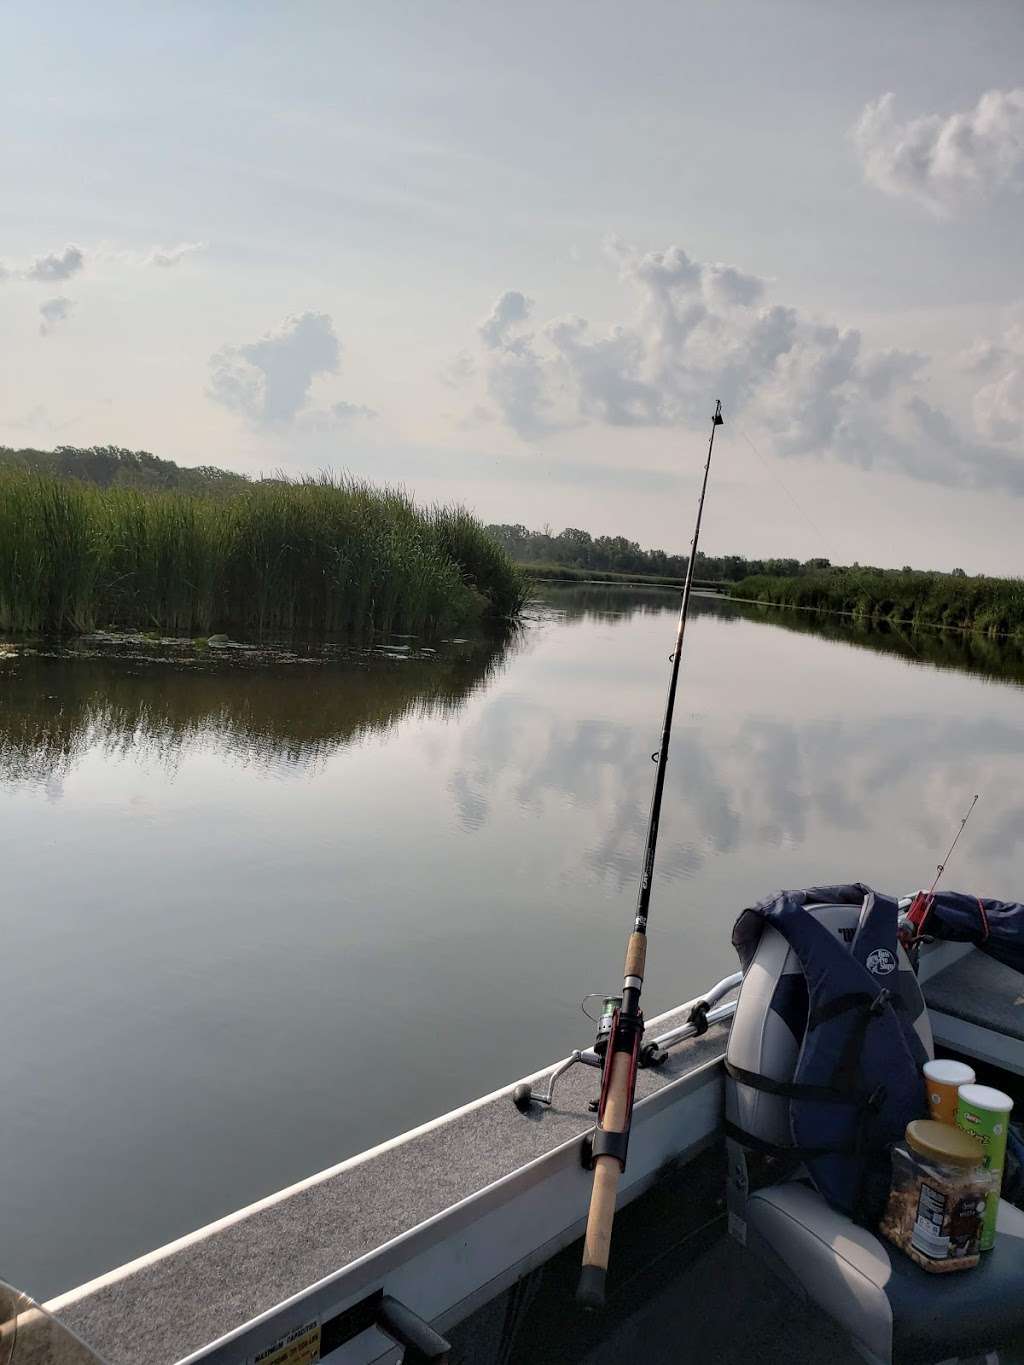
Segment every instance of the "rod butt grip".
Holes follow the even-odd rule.
[[[576,1301],[579,1306],[588,1311],[599,1311],[605,1307],[605,1292],[606,1270],[600,1266],[584,1265],[581,1271],[576,1294]]]

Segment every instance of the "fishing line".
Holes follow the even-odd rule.
[[[773,470],[745,430],[737,422],[736,429],[746,442],[769,475],[773,478],[789,499],[795,509],[825,545],[830,540],[797,500],[795,496],[778,473]],[[899,637],[919,662],[923,664],[928,663],[904,631],[899,633]],[[833,533],[830,541],[843,540]],[[826,610],[828,609],[809,608],[813,610]],[[853,567],[853,560],[848,567]]]
[[[801,505],[778,473],[772,469],[755,444],[742,427],[737,424],[736,428],[761,463],[765,470],[777,483],[786,495],[799,515],[803,518],[824,544],[830,540]]]
[[[937,885],[945,871],[948,862],[964,829],[970,818],[979,800],[979,794],[975,794],[969,808],[961,820],[960,825],[944,858],[937,866],[935,877],[928,893],[929,897],[933,896]]]
[[[928,892],[919,891],[914,897],[901,926],[900,937],[916,968],[916,952],[921,942],[926,940],[924,930],[934,902],[936,888],[946,869],[947,864],[979,800],[979,794],[974,794],[971,804],[964,815],[944,858],[937,865],[935,877]],[[979,898],[978,903],[983,922],[987,925],[984,908]]]

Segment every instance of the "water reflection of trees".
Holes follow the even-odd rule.
[[[977,634],[927,629],[909,630],[887,623],[872,626],[834,614],[789,609],[768,604],[742,602],[716,595],[699,593],[692,599],[691,612],[694,616],[711,615],[721,620],[750,621],[898,657],[912,664],[923,664],[1016,684],[1024,683],[1024,649],[1020,644]],[[598,620],[606,622],[627,620],[634,616],[678,612],[679,592],[671,589],[622,587],[598,584],[578,585],[537,584],[536,600],[568,621]]]
[[[840,616],[722,600],[718,610],[733,608],[745,619],[759,621],[785,629],[900,657],[909,662],[960,671],[1005,682],[1024,683],[1024,649],[1017,643],[1003,639],[993,639],[977,633],[926,629],[908,630],[885,622],[873,627]]]
[[[680,595],[678,589],[634,587],[609,584],[577,584],[567,585],[537,582],[534,586],[532,601],[569,622],[627,620],[638,615],[655,615],[666,612],[678,612]]]
[[[131,658],[21,655],[0,664],[0,780],[43,782],[68,771],[91,748],[113,756],[141,752],[173,763],[184,750],[203,745],[262,766],[283,762],[305,766],[317,763],[341,747],[388,728],[409,717],[453,714],[500,669],[508,646],[493,642],[467,643],[431,658],[387,658],[370,655],[286,664],[248,661],[198,669]]]

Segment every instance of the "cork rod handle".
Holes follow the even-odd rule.
[[[617,1191],[621,1170],[619,1161],[612,1155],[598,1156],[594,1162],[593,1184],[584,1244],[583,1265],[576,1300],[584,1307],[595,1309],[603,1306],[605,1294],[604,1285],[608,1265]],[[629,1104],[628,1090],[631,1062],[630,1053],[619,1051],[614,1054],[602,1128],[610,1132],[624,1131]]]

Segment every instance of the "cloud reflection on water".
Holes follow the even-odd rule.
[[[61,799],[65,778],[87,754],[158,764],[167,772],[195,753],[300,779],[336,762],[345,747],[415,724],[429,734],[435,764],[448,767],[447,790],[459,828],[472,837],[517,809],[537,821],[570,809],[578,869],[620,890],[633,881],[647,823],[652,777],[648,749],[656,739],[667,669],[658,673],[678,598],[672,593],[585,585],[542,588],[534,622],[509,647],[466,644],[435,657],[200,671],[93,657],[8,658],[0,683],[0,782],[41,786],[50,801]],[[890,820],[927,841],[945,832],[946,790],[967,791],[983,772],[1000,773],[1024,748],[1009,690],[992,689],[967,673],[994,675],[999,655],[989,643],[865,633],[851,625],[698,598],[673,737],[658,874],[665,881],[693,878],[711,858],[741,850],[802,848],[832,830],[860,846]],[[1010,803],[1011,785],[995,782],[973,847],[993,859],[1011,857],[1022,836],[1021,807]],[[960,707],[918,705],[940,675],[921,665],[927,650],[945,670],[959,671]],[[1019,661],[1006,650],[1006,680],[1017,683]],[[829,648],[828,639],[890,655]],[[458,717],[458,724],[437,730],[429,721]],[[912,667],[893,674],[896,659]]]
[[[684,676],[668,775],[658,878],[668,882],[693,878],[711,858],[739,852],[745,860],[761,850],[801,849],[809,859],[824,836],[849,843],[849,872],[884,843],[892,846],[879,861],[892,863],[907,836],[941,852],[953,810],[980,785],[987,786],[985,832],[975,831],[974,855],[1004,862],[1012,858],[1023,835],[1019,807],[1012,803],[1014,765],[1024,749],[1024,721],[1015,687],[996,690],[952,666],[953,651],[970,652],[963,642],[880,639],[869,653],[830,650],[806,627],[791,635],[762,628],[758,613],[737,612],[731,603],[702,602],[697,616],[711,633],[689,643],[704,656],[687,660],[693,679]],[[652,777],[645,747],[656,737],[661,701],[652,685],[645,706],[633,706],[630,689],[661,657],[652,649],[639,657],[636,615],[613,612],[598,588],[596,610],[575,617],[612,626],[613,636],[599,653],[589,641],[589,659],[606,692],[603,699],[590,692],[576,706],[552,695],[538,678],[528,692],[485,697],[463,727],[450,785],[464,831],[478,834],[489,819],[508,820],[508,807],[519,807],[537,818],[570,804],[580,839],[578,866],[620,891],[634,881],[647,823]],[[572,678],[578,660],[568,651],[549,671]],[[920,652],[937,644],[943,672],[927,668]],[[671,629],[667,620],[642,636],[649,645]],[[1017,684],[1016,659],[1008,659],[1008,681]],[[616,683],[625,675],[630,684],[616,695]],[[853,630],[836,638],[859,643]],[[731,625],[739,629],[735,646],[729,643]],[[824,683],[815,675],[827,659]],[[919,877],[931,871],[916,859]],[[635,651],[623,670],[622,656]]]

